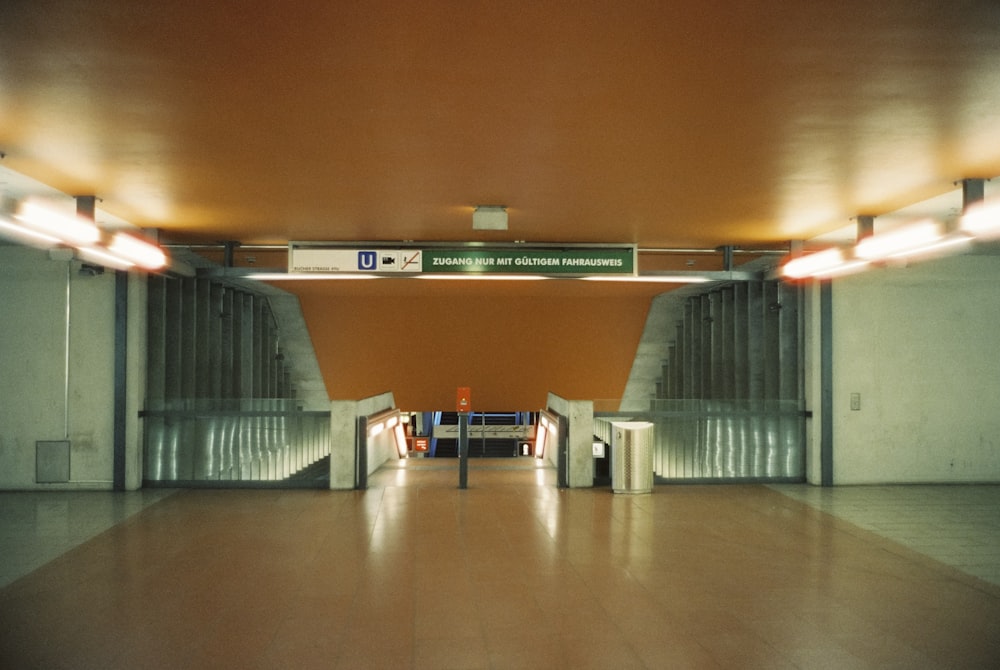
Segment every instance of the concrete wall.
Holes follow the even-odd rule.
[[[927,482],[1000,482],[1000,358],[997,354],[1000,313],[1000,257],[969,255],[913,265],[909,268],[881,269],[834,281],[833,288],[833,434],[834,484]],[[812,292],[809,325],[810,406],[818,412],[818,292]],[[810,481],[818,482],[819,423],[811,426],[808,473]],[[860,410],[851,410],[851,393],[860,394]]]
[[[361,400],[339,400],[331,401],[331,446],[330,469],[330,488],[337,490],[354,489],[356,460],[355,455],[356,427],[358,417],[371,415],[389,409],[395,408],[394,396],[391,392],[387,392]],[[391,456],[396,454],[390,440],[379,437],[369,445],[368,460],[368,475],[380,466]]]
[[[568,400],[549,392],[547,403],[547,409],[568,418],[569,442],[568,483],[570,488],[592,487],[594,476],[593,449],[593,417],[594,413],[592,400]],[[546,457],[557,465],[556,449],[550,449]]]
[[[114,337],[114,274],[89,277],[79,275],[79,262],[51,260],[45,251],[0,245],[0,399],[0,489],[109,489],[113,487]],[[137,488],[141,480],[141,437],[137,416],[143,392],[145,306],[142,281],[131,281],[130,327],[129,394],[126,467],[128,488]],[[36,484],[35,468],[36,440],[70,440],[70,482]],[[67,297],[70,322],[67,371]]]

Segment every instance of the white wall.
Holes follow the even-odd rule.
[[[80,277],[76,261],[52,261],[46,252],[22,247],[0,246],[0,411],[0,489],[108,489],[113,487],[114,301],[114,276],[110,273],[94,277]],[[35,441],[70,439],[70,482],[66,484],[37,484],[35,474]],[[69,288],[69,366],[67,387],[66,345],[67,284]]]
[[[835,484],[934,482],[1000,482],[1000,352],[997,345],[1000,332],[1000,258],[982,255],[967,255],[900,268],[875,270],[833,282],[833,455]],[[811,437],[810,481],[818,470],[818,424]],[[860,411],[851,411],[850,394],[860,393]],[[813,375],[818,371],[818,348],[811,347],[814,358],[810,363]],[[809,403],[818,412],[818,396]]]

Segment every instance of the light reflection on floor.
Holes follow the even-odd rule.
[[[468,458],[467,488],[486,487],[497,485],[525,485],[532,484],[539,487],[556,486],[557,478],[556,468],[549,461],[531,457],[510,458]],[[453,458],[411,458],[386,462],[368,478],[368,488],[403,487],[435,487],[453,485],[458,487],[460,460]]]

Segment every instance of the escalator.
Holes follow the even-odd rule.
[[[503,427],[510,426],[512,435],[523,421],[533,422],[530,418],[531,413],[519,412],[474,412],[469,414],[469,458],[508,458],[518,456],[521,440],[517,437],[499,437],[495,434],[504,432]],[[458,440],[448,437],[438,437],[433,440],[432,453],[435,458],[458,458]],[[458,426],[458,412],[441,412],[436,418],[435,425],[446,426]]]

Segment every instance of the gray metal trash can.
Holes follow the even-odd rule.
[[[611,443],[612,457],[612,488],[614,493],[626,493],[630,494],[651,493],[653,485],[653,424],[648,422],[612,422],[612,439]]]

